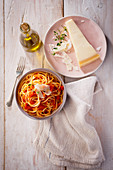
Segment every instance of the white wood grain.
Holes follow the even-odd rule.
[[[113,26],[113,14],[112,10],[113,2],[112,0],[107,1],[105,0],[97,0],[93,1],[87,0],[65,0],[64,7],[64,16],[71,15],[82,15],[92,19],[101,27],[105,34],[107,38],[108,46],[108,50],[106,56],[106,58],[102,66],[95,73],[99,79],[102,85],[103,89],[104,90],[94,97],[94,107],[93,111],[89,115],[88,119],[90,123],[92,122],[96,129],[100,138],[105,156],[106,160],[102,165],[101,170],[109,170],[113,169],[113,151],[112,153],[113,145],[113,135],[112,131],[113,123],[113,103],[112,105],[113,97],[113,73],[112,69],[113,65],[113,32],[112,34]],[[67,82],[72,81],[72,79],[66,78],[65,81]],[[70,168],[70,167],[66,169],[69,170],[75,170],[75,168]]]
[[[99,135],[103,148],[105,154],[106,160],[100,169],[105,170],[111,170],[113,167],[113,155],[112,151],[113,145],[113,135],[112,130],[113,120],[113,116],[112,112],[113,108],[112,102],[113,90],[112,91],[113,83],[113,74],[112,70],[113,56],[113,36],[112,32],[113,26],[113,14],[112,10],[113,2],[112,0],[107,1],[105,0],[102,1],[98,0],[93,1],[87,0],[64,0],[64,15],[83,15],[96,21],[102,29],[106,35],[108,39],[108,49],[107,56],[104,63],[101,67],[96,73],[99,78],[103,88],[103,92],[94,97],[94,111],[92,111],[88,118],[89,122],[92,122],[96,129]],[[33,68],[42,67],[51,68],[43,59],[44,58],[43,47],[35,53],[25,53],[19,43],[19,26],[22,20],[26,21],[30,24],[32,28],[38,32],[42,40],[43,41],[47,30],[52,23],[63,15],[63,0],[46,0],[48,1],[42,0],[43,1],[37,0],[31,1],[5,0],[5,86],[5,96],[6,102],[11,91],[15,78],[16,63],[21,55],[26,57],[26,68],[25,72]],[[39,121],[35,121],[28,118],[23,115],[18,109],[14,99],[12,108],[5,108],[6,112],[5,113],[5,156],[5,169],[7,170],[11,169],[24,170],[28,169],[37,170],[63,170],[64,168],[55,166],[50,163],[40,149],[38,152],[38,157],[36,158],[35,148],[33,148],[33,142],[35,138],[38,128]],[[4,151],[4,109],[3,105],[4,97],[3,93],[1,93],[0,100],[0,105],[1,109],[0,116],[0,124],[2,125],[0,129],[0,170],[3,169]],[[3,18],[2,14],[3,6],[3,1],[0,6],[0,20],[2,24],[0,26],[0,52],[1,56],[0,61],[0,81],[1,89],[4,89],[3,82],[4,79],[3,74],[4,69],[3,64],[4,59],[3,58]],[[74,79],[65,78],[65,82],[73,81]],[[66,169],[70,170],[75,169],[69,167]]]
[[[31,1],[6,0],[5,3],[5,42],[5,57],[6,61],[5,66],[5,82],[6,86],[5,93],[6,102],[12,89],[13,84],[15,79],[15,73],[17,62],[20,56],[26,56],[26,67],[25,72],[33,68],[42,67],[43,53],[43,49],[41,49],[35,53],[29,54],[31,53],[24,53],[24,51],[19,43],[19,36],[20,32],[19,30],[19,26],[22,20],[28,22],[32,28],[38,32],[43,42],[45,33],[51,23],[61,15],[62,1],[54,1],[50,0],[44,1],[37,0]],[[7,170],[11,169],[24,170],[40,170],[44,169],[48,170],[52,169],[53,170],[62,170],[63,168],[58,167],[51,164],[40,150],[38,154],[38,159],[36,159],[36,155],[35,148],[33,148],[33,142],[35,138],[38,128],[39,121],[32,120],[28,118],[21,113],[17,107],[15,99],[11,108],[6,108],[6,117],[5,128],[6,126],[5,135],[5,169]]]
[[[4,160],[4,106],[3,108],[4,104],[4,47],[3,49],[4,45],[4,37],[3,22],[3,1],[1,0],[0,11],[0,24],[1,22],[0,27],[0,90],[1,88],[0,97],[0,170],[4,169],[3,168]]]
[[[47,14],[48,12],[50,17],[46,21],[46,22],[48,26],[44,31],[47,32],[47,31],[52,24],[57,20],[63,16],[63,11],[64,13],[63,8],[63,0],[58,0],[52,1],[48,0],[43,2],[45,2],[44,8],[46,8],[47,12]],[[49,69],[54,70],[50,65],[45,57],[44,62],[44,67]],[[47,9],[46,7],[47,5]]]

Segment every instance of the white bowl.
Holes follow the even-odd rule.
[[[18,83],[16,87],[16,94],[15,92],[16,98],[16,102],[18,106],[22,113],[24,113],[26,116],[31,118],[37,120],[37,119],[42,120],[49,118],[50,118],[56,114],[56,113],[60,112],[64,105],[66,100],[66,88],[64,83],[62,79],[58,74],[51,70],[44,68],[37,68],[39,69],[34,69],[28,72],[22,76]],[[64,90],[63,101],[61,105],[50,115],[46,117],[35,117],[31,116],[26,112],[23,110],[18,101],[18,88],[20,84],[24,77],[25,77],[29,74],[35,72],[41,72],[39,71],[50,73],[57,77],[60,82],[61,80],[62,85],[64,86]]]

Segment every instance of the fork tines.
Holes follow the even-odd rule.
[[[19,60],[18,67],[17,65],[17,70],[15,71],[23,71],[25,67],[25,58],[21,56]]]

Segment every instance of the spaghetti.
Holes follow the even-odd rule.
[[[21,82],[18,88],[18,101],[20,105],[26,113],[27,112],[30,116],[37,117],[46,117],[50,115],[61,105],[63,101],[64,87],[61,82],[62,81],[59,81],[57,77],[50,73],[39,71],[41,72],[36,72],[28,74]]]

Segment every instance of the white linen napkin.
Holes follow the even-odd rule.
[[[60,113],[56,114],[53,118],[47,120],[41,121],[40,120],[40,125],[36,139],[36,141],[37,147],[41,147],[45,152],[49,160],[54,164],[60,166],[68,166],[78,168],[87,169],[100,167],[101,163],[105,160],[102,149],[100,141],[96,131],[94,127],[87,123],[85,119],[85,116],[89,111],[92,107],[93,95],[101,90],[98,80],[95,76],[90,76],[92,77],[85,78],[75,82],[69,83],[66,84],[67,94],[67,99],[64,107]]]

